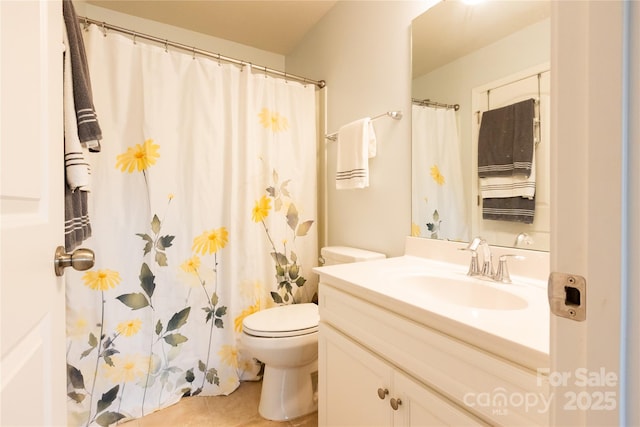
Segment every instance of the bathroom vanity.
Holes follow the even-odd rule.
[[[366,262],[317,268],[320,275],[319,384],[319,426],[523,425],[548,425],[549,407],[548,369],[549,365],[549,312],[546,294],[546,281],[541,277],[546,255],[531,251],[503,249],[527,257],[521,261],[512,261],[512,284],[503,284],[466,276],[469,254],[458,250],[463,244],[408,238],[406,256]],[[492,248],[499,257],[501,248]]]

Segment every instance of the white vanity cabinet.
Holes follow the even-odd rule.
[[[326,323],[320,323],[319,343],[320,371],[327,374],[320,377],[319,426],[360,426],[364,427],[379,426],[405,426],[486,425],[473,416],[446,400],[424,385],[419,383]]]
[[[549,391],[547,378],[535,370],[517,364],[430,327],[429,322],[409,314],[393,301],[393,294],[384,295],[333,276],[321,274],[319,292],[320,325],[319,334],[319,426],[354,426],[505,425],[548,425],[548,409],[544,406],[548,399]],[[536,399],[536,405],[524,404],[525,399]],[[382,398],[377,394],[380,388]]]

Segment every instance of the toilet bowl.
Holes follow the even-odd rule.
[[[317,377],[318,341],[317,336],[319,316],[317,305],[312,303],[280,306],[258,312],[246,317],[243,322],[243,332],[241,337],[243,345],[251,355],[265,365],[259,411],[263,418],[276,421],[282,421],[299,417],[317,411]]]
[[[280,306],[260,311],[246,317],[243,321],[242,343],[252,357],[265,364],[259,408],[260,415],[268,420],[282,421],[300,417],[317,411],[318,359],[318,326],[319,318],[318,305],[311,303]],[[328,265],[364,261],[385,258],[384,254],[348,247],[334,246],[321,249],[321,263]]]

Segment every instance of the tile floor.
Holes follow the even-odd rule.
[[[129,421],[120,425],[127,427],[151,427],[160,426],[183,427],[203,427],[207,426],[218,427],[318,427],[317,413],[284,422],[276,422],[263,419],[258,412],[258,405],[261,389],[261,382],[242,382],[239,388],[229,396],[195,397],[184,398],[176,404],[168,408],[156,412],[139,419]]]

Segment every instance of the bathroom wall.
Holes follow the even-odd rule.
[[[326,144],[328,168],[328,244],[354,246],[382,252],[389,256],[403,255],[405,238],[410,234],[411,212],[411,172],[410,168],[411,142],[410,102],[411,94],[411,21],[431,6],[435,1],[343,1],[336,4],[311,31],[303,41],[286,59],[287,72],[327,80],[327,129],[329,133],[337,131],[340,126],[363,117],[376,115],[391,110],[402,110],[405,116],[400,122],[385,117],[374,122],[378,145],[377,156],[370,160],[370,187],[362,190],[336,190],[334,182],[336,155],[335,142]]]

